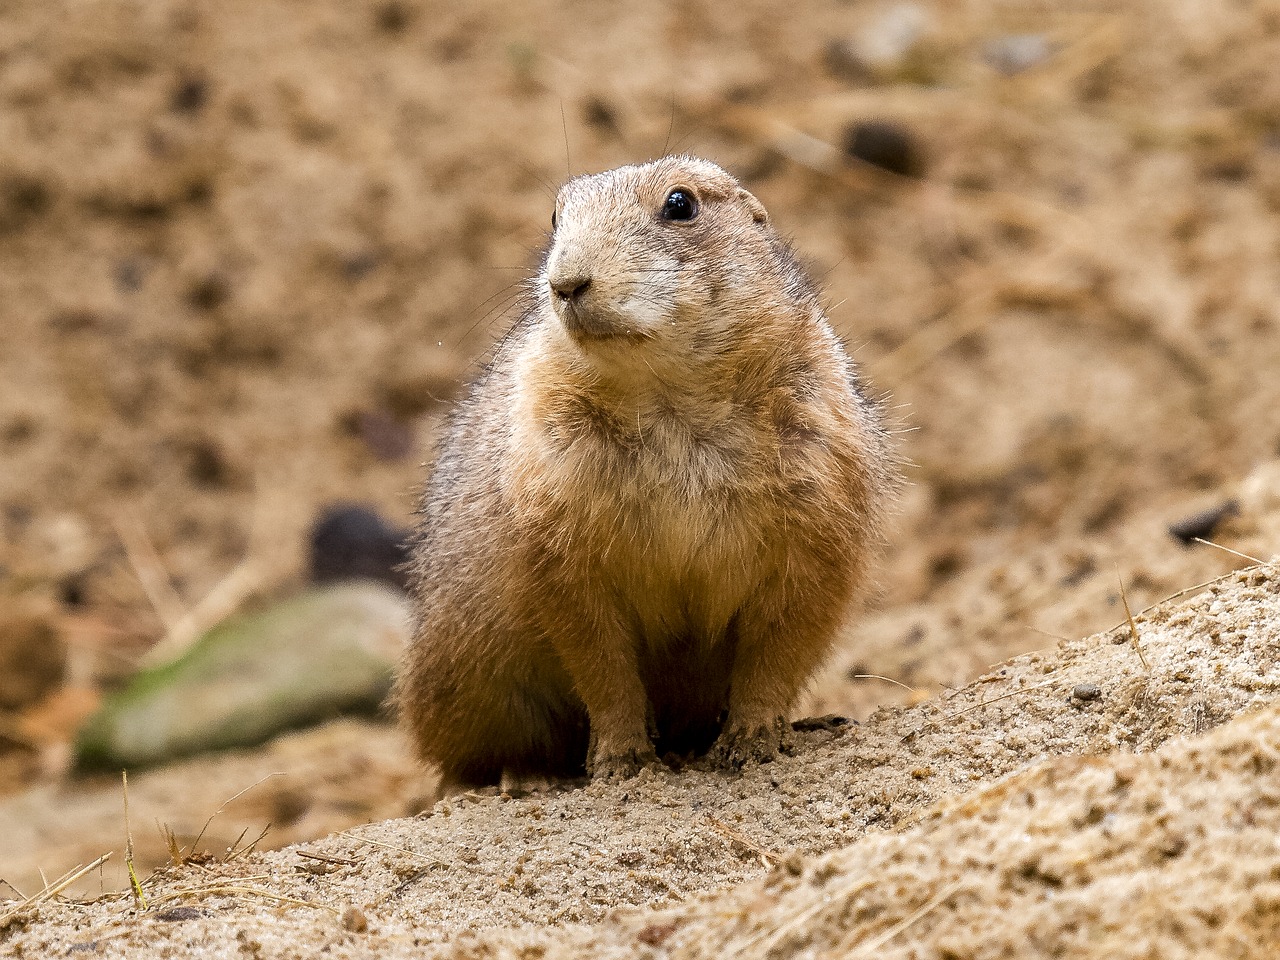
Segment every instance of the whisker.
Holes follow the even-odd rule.
[[[507,284],[473,308],[471,316],[482,311],[495,301],[510,295],[514,289],[517,293],[521,285],[520,281]]]
[[[518,165],[523,172],[538,182],[550,199],[554,202],[558,192],[556,186],[549,180],[536,171],[534,168],[523,162],[519,162]]]
[[[663,145],[662,154],[664,158],[669,155],[668,151],[670,146],[676,117],[676,97],[673,90],[671,98],[669,125],[666,138]]]
[[[518,289],[516,292],[486,312],[467,328],[454,344],[455,348],[460,345],[471,336],[477,328],[503,315],[515,304],[525,299],[526,295],[524,291]]]

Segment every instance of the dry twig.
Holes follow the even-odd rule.
[[[265,579],[267,565],[258,558],[246,557],[217,585],[168,629],[165,636],[144,655],[142,664],[152,666],[169,661],[183,653],[206,632],[232,615],[260,586]]]
[[[766,867],[776,866],[783,859],[780,855],[761,846],[740,832],[734,829],[716,817],[709,815],[708,820],[717,831],[732,841],[738,844],[759,857]]]
[[[46,884],[40,892],[25,899],[4,913],[0,915],[0,930],[6,928],[9,924],[27,911],[57,896],[64,890],[92,871],[102,866],[112,856],[109,851],[87,865],[76,868],[64,875],[52,885]]]
[[[210,629],[236,612],[247,599],[259,589],[268,576],[271,566],[266,560],[267,546],[263,541],[265,502],[263,494],[264,483],[260,479],[256,484],[256,494],[248,546],[244,558],[211,590],[198,602],[172,623],[166,623],[166,635],[141,658],[144,665],[152,666],[172,660],[183,653]]]

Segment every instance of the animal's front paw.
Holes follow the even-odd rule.
[[[645,766],[657,763],[656,754],[652,746],[648,746],[607,753],[599,752],[593,755],[588,765],[588,771],[592,779],[621,780],[633,777]]]
[[[709,759],[717,766],[728,769],[739,769],[751,763],[764,763],[773,760],[780,752],[788,754],[791,750],[790,727],[781,716],[762,723],[743,723],[727,725],[709,752]]]

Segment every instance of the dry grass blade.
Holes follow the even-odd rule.
[[[730,840],[738,844],[759,857],[766,867],[776,866],[783,859],[780,855],[761,846],[740,832],[735,830],[715,816],[709,816],[708,820],[717,831]]]
[[[853,674],[850,679],[871,679],[883,681],[900,687],[908,691],[914,696],[922,696],[921,692],[915,688],[900,681],[886,676],[875,674]]]
[[[314,853],[303,850],[295,850],[296,855],[302,858],[329,864],[345,866],[355,866],[359,865],[360,861],[348,858],[338,857],[325,854]]]
[[[169,853],[172,866],[182,866],[187,859],[175,834],[169,824],[160,824],[157,820],[157,825]]]
[[[983,701],[947,715],[936,722],[945,722],[959,717],[968,713],[1007,699],[1055,685],[1062,681],[1057,678],[1014,691]]]
[[[400,853],[437,865],[452,868],[454,864],[437,858],[400,847],[358,836],[341,830],[337,835],[362,843]]]
[[[1218,549],[1260,566],[1268,566],[1268,562],[1251,556],[1217,543],[1197,536],[1192,538],[1195,542]]]
[[[206,886],[170,891],[155,897],[153,901],[156,904],[186,897],[217,895],[232,895],[255,896],[281,903],[324,910],[337,916],[338,911],[332,907],[323,904],[275,893],[264,889],[226,884],[214,884]]]
[[[46,884],[40,892],[25,899],[4,913],[0,915],[0,930],[4,929],[15,919],[30,909],[53,898],[86,875],[101,866],[110,859],[111,853],[107,852],[87,865],[76,868],[61,877],[51,885]]]
[[[249,548],[240,563],[196,604],[171,623],[166,623],[166,635],[142,657],[142,664],[152,666],[172,660],[183,653],[207,631],[233,614],[267,579],[272,565],[265,560],[266,546],[262,541],[265,525],[262,520],[266,507],[263,494],[264,482],[259,478],[256,484],[256,496],[251,524]]]
[[[185,605],[175,589],[173,583],[140,519],[130,512],[126,512],[113,521],[114,526],[137,578],[166,631],[171,631],[186,615]]]
[[[1150,666],[1142,650],[1139,632],[1127,598],[1127,594],[1123,580],[1117,567],[1117,577],[1131,639],[1134,649],[1144,669],[1149,672]]]
[[[1068,643],[1073,642],[1071,639],[1058,634],[1043,630],[1030,624],[1020,624],[1023,628],[1039,634],[1048,638],[1056,640],[1062,643]]]
[[[1237,570],[1226,573],[1207,581],[1185,588],[1149,605],[1138,612],[1134,617],[1141,617],[1167,603],[1233,578],[1242,571]],[[1116,624],[1104,632],[1108,633],[1127,625],[1127,619]],[[1264,564],[1265,567],[1271,564]]]
[[[147,909],[148,903],[135,869],[133,855],[133,843],[129,819],[129,811],[127,777],[127,771],[122,771],[123,803],[126,832],[126,845],[125,862],[135,903],[143,909]]]
[[[271,778],[284,775],[284,771],[277,771],[268,774],[241,790],[220,805],[206,821],[186,852],[186,858],[191,856],[213,820],[225,810],[227,806],[246,793]]]
[[[266,565],[256,558],[245,558],[226,577],[168,629],[164,638],[147,652],[142,661],[144,665],[156,665],[173,659],[185,652],[200,636],[235,612],[265,579]]]
[[[936,720],[928,721],[919,728],[912,731],[902,738],[901,742],[905,743],[926,730],[936,727],[940,724],[957,718],[971,712],[999,702],[1003,700],[1019,696],[1061,683],[1061,678],[1054,678],[1047,681],[1004,694],[972,705],[944,716]]]
[[[239,847],[240,840],[245,836],[243,831],[241,835],[228,851],[224,859],[224,863],[229,863],[246,856],[250,854],[266,835],[269,831],[271,827],[271,823],[267,823],[262,830],[250,843],[243,847]]]
[[[873,955],[882,947],[919,920],[947,901],[962,888],[963,882],[957,881],[877,937],[859,944],[854,948],[852,953],[846,952],[851,945],[846,941],[841,943],[836,952],[836,956],[852,958]]]

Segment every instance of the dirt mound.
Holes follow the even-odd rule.
[[[1067,944],[1077,956],[1173,956],[1166,949],[1252,957],[1275,929],[1275,829],[1280,826],[1276,742],[1280,724],[1280,575],[1274,566],[1246,570],[1182,606],[1164,606],[1129,627],[1011,662],[952,696],[911,709],[881,711],[860,726],[811,723],[796,754],[734,776],[699,769],[647,770],[634,780],[517,798],[468,796],[442,801],[421,817],[372,825],[278,852],[165,870],[144,885],[153,909],[142,913],[121,893],[82,906],[50,903],[12,918],[8,946],[21,953],[87,948],[112,957],[179,946],[191,956],[215,956],[239,943],[270,957],[316,952],[410,957],[432,942],[460,956],[632,955],[650,950],[684,956],[789,955],[800,949],[916,951],[922,945],[963,957],[984,943],[992,956],[1015,955],[1029,944]],[[664,912],[617,913],[620,907],[643,908],[761,876],[762,880]]]

